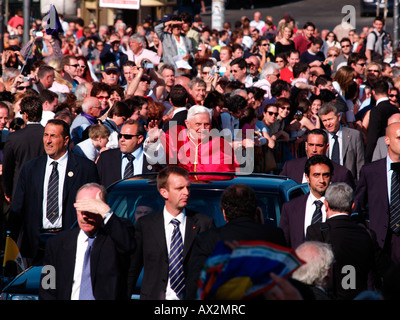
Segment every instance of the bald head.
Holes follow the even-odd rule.
[[[400,160],[400,122],[394,122],[387,126],[386,130],[385,141],[385,142],[388,146],[388,154],[390,158],[393,162],[399,162]]]
[[[397,113],[393,114],[393,115],[389,117],[387,124],[388,125],[389,125],[393,123],[400,122],[400,113]]]
[[[176,78],[175,79],[175,85],[179,85],[178,84],[183,86],[187,91],[189,91],[188,82],[189,84],[190,80],[188,77],[184,76],[180,76]]]
[[[87,97],[83,100],[82,107],[82,111],[96,118],[97,118],[100,116],[101,110],[101,105],[99,100],[95,97]]]

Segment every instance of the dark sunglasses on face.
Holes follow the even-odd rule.
[[[273,116],[273,115],[277,117],[279,114],[280,113],[276,113],[269,111],[266,112],[271,116]]]
[[[124,137],[124,139],[129,140],[133,138],[133,137],[137,137],[141,135],[135,134],[137,135],[123,134],[119,133],[118,135],[118,139],[122,139],[120,138]]]

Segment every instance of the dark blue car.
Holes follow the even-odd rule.
[[[218,173],[215,180],[201,180],[201,174],[196,173],[198,180],[191,183],[191,193],[188,208],[209,215],[214,219],[216,226],[226,224],[219,206],[220,197],[225,188],[232,184],[241,183],[247,184],[254,189],[257,195],[260,215],[265,223],[275,226],[279,226],[282,204],[298,196],[308,192],[308,186],[298,184],[294,181],[286,177],[262,174],[255,174],[239,176],[229,173],[224,174]],[[155,174],[139,175],[127,180],[122,180],[115,183],[108,188],[108,202],[114,213],[120,217],[128,218],[135,224],[137,215],[148,214],[163,208],[164,202],[157,190]],[[4,300],[28,300],[37,299],[42,266],[32,267],[20,274],[3,289],[1,297]],[[139,279],[136,292],[132,298],[138,299],[140,290],[140,279]],[[214,173],[204,173],[209,176]]]

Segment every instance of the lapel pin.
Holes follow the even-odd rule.
[[[148,170],[152,170],[152,166],[150,165],[148,165],[147,168]]]
[[[71,171],[69,171],[68,174],[69,177],[73,177],[74,173]]]

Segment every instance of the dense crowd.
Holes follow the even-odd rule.
[[[22,44],[23,20],[19,11],[9,22],[4,38],[4,50],[1,56],[0,117],[3,189],[3,221],[9,212],[24,214],[14,200],[27,201],[21,195],[20,173],[26,175],[24,162],[47,153],[52,158],[50,147],[45,145],[55,134],[46,128],[61,126],[53,118],[67,122],[69,139],[60,144],[71,153],[85,157],[96,164],[100,184],[105,187],[124,177],[123,168],[134,160],[120,156],[142,150],[133,156],[142,160],[131,169],[131,175],[160,169],[151,161],[156,153],[159,164],[171,164],[175,155],[178,165],[189,171],[235,171],[240,165],[232,152],[228,156],[226,149],[254,154],[253,172],[287,175],[299,183],[308,182],[314,197],[324,199],[329,183],[344,183],[352,189],[341,186],[333,192],[355,200],[356,207],[335,207],[332,195],[327,197],[332,203],[324,203],[322,222],[333,212],[359,213],[361,222],[369,221],[382,255],[386,254],[397,263],[400,259],[396,243],[397,231],[380,231],[390,223],[374,216],[389,213],[391,170],[382,171],[388,191],[382,197],[386,205],[371,213],[376,194],[372,186],[381,184],[368,170],[378,161],[398,162],[392,155],[400,156],[388,125],[398,123],[400,111],[400,49],[393,47],[390,34],[384,31],[385,21],[378,16],[360,32],[343,22],[332,30],[321,30],[311,21],[299,26],[294,18],[287,13],[277,20],[270,16],[263,18],[259,11],[234,23],[224,22],[222,30],[214,30],[202,22],[200,14],[192,16],[187,12],[166,15],[158,22],[148,16],[139,24],[134,26],[117,18],[113,26],[90,24],[86,26],[81,18],[66,22],[60,14],[60,21],[64,32],[47,34],[39,19],[33,22],[29,42]],[[308,237],[307,227],[313,224],[306,208],[298,227],[293,225],[289,212],[301,209],[302,204],[284,205],[280,225],[289,248],[297,249]],[[30,144],[20,145],[11,137],[33,123],[40,123],[42,129],[33,143],[34,134],[22,136]],[[226,132],[222,136],[205,141],[202,131],[213,129]],[[182,141],[171,141],[171,135],[189,131]],[[316,172],[325,179],[319,183],[313,175],[317,167],[325,172]],[[225,163],[213,164],[215,152]],[[183,162],[193,150],[198,158]],[[334,298],[354,298],[360,291]],[[367,286],[366,281],[360,285],[362,289],[382,287]],[[31,241],[31,248],[25,253],[36,254]],[[367,236],[366,246],[375,247]],[[118,162],[115,176],[112,168]],[[206,149],[213,151],[203,157]],[[324,256],[328,265],[333,261]],[[44,181],[49,181],[50,171]]]

